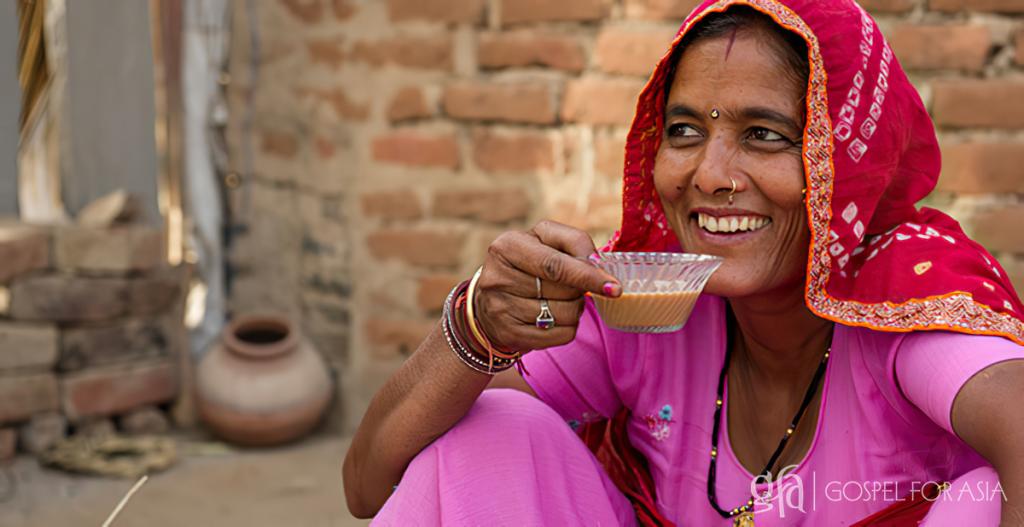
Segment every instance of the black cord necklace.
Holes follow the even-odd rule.
[[[716,482],[718,446],[725,382],[730,360],[732,346],[728,346],[726,351],[725,360],[719,376],[715,406],[709,468],[707,493],[710,504],[722,517],[727,519],[735,517],[734,526],[743,527],[754,525],[752,509],[754,504],[753,496],[744,505],[728,510],[724,509],[719,506],[716,495]],[[783,436],[778,446],[759,475],[759,478],[769,476],[773,467],[783,451],[788,441],[795,431],[801,419],[814,396],[825,371],[831,351],[831,344],[824,354],[799,408]]]

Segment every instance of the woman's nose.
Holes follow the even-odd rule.
[[[727,144],[726,140],[722,138],[710,138],[707,143],[703,154],[699,159],[694,175],[693,184],[698,191],[712,196],[718,192],[731,190],[733,178],[731,176],[736,149]]]

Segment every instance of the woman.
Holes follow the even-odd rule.
[[[382,525],[628,525],[655,522],[700,525],[850,525],[880,512],[945,525],[1024,525],[1024,409],[1012,402],[1024,399],[1024,308],[996,261],[944,214],[913,206],[933,188],[939,172],[939,150],[929,116],[872,19],[851,0],[707,0],[693,12],[642,93],[627,144],[622,228],[608,251],[683,251],[724,256],[683,330],[663,335],[629,334],[606,329],[584,293],[619,296],[621,285],[585,261],[595,248],[584,232],[545,221],[526,233],[508,233],[495,240],[472,288],[458,287],[446,303],[448,316],[373,400],[343,465],[349,509]],[[599,462],[573,433],[613,418]],[[522,373],[512,368],[492,378],[478,370],[512,365],[514,351],[524,352]],[[939,496],[932,481],[951,484]]]

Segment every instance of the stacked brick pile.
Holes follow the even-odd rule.
[[[168,419],[158,405],[172,401],[178,393],[177,357],[181,333],[180,298],[182,274],[164,265],[162,233],[150,227],[130,225],[110,227],[47,227],[0,223],[0,460],[11,456],[15,449],[37,453],[68,433],[106,433],[118,427],[129,433],[166,431]]]
[[[421,339],[432,324],[448,288],[480,264],[485,246],[502,230],[525,227],[546,216],[589,230],[601,244],[618,223],[623,143],[637,94],[695,0],[277,0],[257,3],[253,13],[237,6],[231,73],[232,153],[243,183],[231,197],[236,217],[246,227],[231,255],[238,271],[231,301],[239,309],[272,305],[298,316],[321,349],[353,374],[351,386],[369,393]],[[928,203],[951,212],[1002,261],[1024,290],[1024,223],[1024,175],[1024,0],[864,0],[865,7],[875,15],[935,116],[946,159],[939,190]]]

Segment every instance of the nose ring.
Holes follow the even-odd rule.
[[[728,196],[728,202],[731,206],[734,202],[734,195],[736,191],[737,185],[734,179],[730,177],[730,181],[732,186],[730,192]]]

